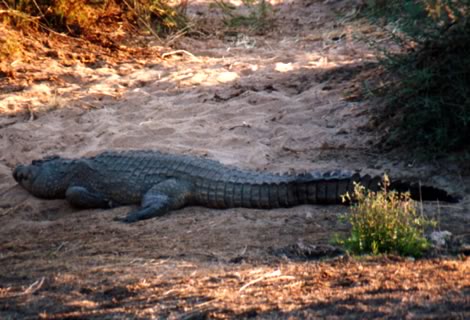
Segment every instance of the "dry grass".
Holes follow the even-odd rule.
[[[144,43],[148,43],[148,39],[143,36],[134,36],[129,32],[123,34],[122,28],[106,26],[102,34],[95,34],[92,39],[75,38],[64,34],[54,33],[45,33],[33,28],[18,30],[7,28],[0,23],[0,45],[0,96],[8,97],[17,92],[24,92],[38,86],[46,84],[53,89],[42,92],[43,96],[38,98],[39,102],[33,104],[28,101],[10,104],[4,101],[0,106],[0,115],[26,114],[29,119],[31,113],[39,113],[68,105],[76,98],[72,97],[66,99],[57,93],[56,89],[63,88],[68,79],[75,77],[79,79],[81,75],[72,75],[71,68],[84,68],[95,69],[103,67],[115,67],[120,64],[132,61],[158,61],[162,50],[169,50],[159,46],[154,46],[150,48]],[[81,78],[83,87],[92,84],[94,79]]]

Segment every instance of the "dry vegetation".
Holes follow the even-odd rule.
[[[70,76],[70,68],[81,66],[91,69],[95,69],[107,66],[113,67],[130,61],[144,63],[152,59],[158,60],[162,51],[171,49],[162,41],[155,45],[148,45],[151,41],[173,32],[177,36],[181,36],[176,32],[185,27],[184,20],[177,10],[162,3],[153,1],[126,1],[112,0],[91,2],[82,0],[72,1],[48,1],[40,2],[40,6],[34,1],[26,0],[14,5],[15,1],[3,1],[0,5],[0,94],[20,92],[34,85],[46,82],[57,88],[63,87]],[[50,97],[44,97],[39,104],[0,104],[0,113],[13,114],[22,113],[31,114],[48,108]],[[173,38],[169,36],[165,41],[169,41]]]
[[[9,310],[7,315],[16,318],[38,317],[42,319],[111,319],[126,318],[213,319],[242,318],[277,319],[294,318],[343,318],[347,319],[368,318],[464,319],[468,317],[469,281],[470,264],[468,260],[450,260],[442,259],[415,261],[403,259],[341,259],[320,263],[282,262],[268,266],[255,264],[229,265],[218,266],[214,264],[166,260],[132,260],[116,257],[106,259],[109,264],[90,267],[73,273],[59,273],[52,277],[39,278],[36,282],[19,287],[7,287],[0,291],[3,308]]]

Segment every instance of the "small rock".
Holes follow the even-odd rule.
[[[238,74],[234,72],[221,72],[217,77],[217,81],[221,83],[226,83],[231,82],[239,78]]]
[[[435,247],[445,247],[450,241],[452,236],[451,232],[444,230],[446,231],[435,231],[433,232],[429,235],[429,239]]]

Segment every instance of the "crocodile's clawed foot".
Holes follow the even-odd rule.
[[[136,222],[140,220],[142,220],[137,217],[138,216],[129,215],[127,216],[123,219],[122,220],[123,223],[132,223]]]
[[[138,221],[138,219],[130,217],[131,216],[127,216],[125,217],[116,217],[112,220],[114,221],[128,224],[130,223],[133,223]]]

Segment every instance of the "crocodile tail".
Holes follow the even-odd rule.
[[[396,180],[398,181],[392,181],[390,185],[390,190],[395,190],[399,192],[410,192],[411,198],[417,201],[442,201],[452,203],[456,203],[460,200],[458,197],[450,194],[446,191],[442,189],[430,186],[422,185],[419,183],[412,183],[404,181]]]
[[[379,185],[380,179],[373,178],[368,175],[364,176],[361,176],[357,173],[346,172],[338,170],[324,173],[313,172],[300,176],[296,183],[297,187],[296,189],[300,203],[319,204],[337,204],[346,203],[345,194],[353,194],[355,182],[365,186],[367,189],[375,191],[379,189]]]
[[[383,178],[379,176],[361,175],[357,173],[351,173],[340,171],[333,171],[321,174],[319,173],[311,173],[305,176],[299,182],[296,189],[300,203],[321,204],[331,204],[348,203],[348,198],[344,198],[345,194],[353,195],[355,184],[360,184],[367,190],[376,192],[382,189],[383,185]],[[411,198],[417,201],[428,201],[437,200],[447,202],[454,203],[459,201],[458,197],[451,195],[445,190],[429,186],[423,186],[418,183],[414,183],[399,180],[391,182],[388,189],[400,192],[410,192]]]
[[[217,182],[198,191],[199,197],[195,203],[218,208],[226,208],[239,207],[268,209],[272,208],[289,207],[304,204],[347,204],[352,200],[344,195],[353,195],[356,183],[362,185],[366,190],[375,191],[381,190],[383,185],[382,178],[378,176],[363,175],[341,171],[331,171],[326,173],[313,172],[294,176],[262,176],[257,180],[252,180],[248,182]],[[396,181],[391,183],[389,188],[401,192],[410,191],[412,198],[416,200],[439,200],[455,203],[456,199],[443,190],[432,187],[421,186],[400,181]]]

